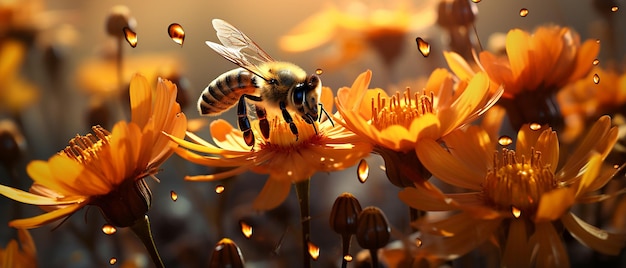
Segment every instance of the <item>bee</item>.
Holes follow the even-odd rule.
[[[215,78],[203,91],[198,101],[198,108],[200,115],[214,116],[230,109],[237,104],[238,127],[243,133],[244,140],[248,146],[253,146],[255,138],[251,128],[248,112],[247,101],[252,102],[258,119],[261,132],[265,139],[269,139],[270,131],[266,108],[274,110],[280,113],[298,140],[298,130],[290,113],[294,113],[300,116],[317,131],[314,122],[322,117],[318,115],[320,109],[328,116],[322,105],[319,101],[322,85],[320,78],[315,74],[309,75],[300,67],[289,62],[276,61],[245,34],[230,24],[220,19],[213,19],[212,24],[222,45],[206,40],[207,45],[223,57],[239,66]]]

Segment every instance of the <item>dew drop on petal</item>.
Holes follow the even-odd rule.
[[[172,200],[172,201],[176,202],[178,198],[178,194],[174,191],[173,190],[170,192],[170,196]]]
[[[112,265],[116,264],[117,262],[117,258],[113,257],[109,259],[109,264]]]
[[[521,8],[523,9],[520,9],[519,14],[522,17],[526,17],[528,15],[529,11],[529,10],[525,8]]]
[[[512,213],[515,218],[519,218],[521,214],[521,210],[513,206],[512,207]]]
[[[315,70],[316,75],[322,75],[323,71],[321,68],[319,68]]]
[[[503,146],[507,146],[511,144],[512,144],[513,141],[511,137],[504,135],[498,139],[498,143]]]
[[[224,192],[225,188],[223,185],[217,185],[215,188],[215,192],[218,194],[220,194]]]
[[[430,44],[426,42],[426,41],[419,37],[416,38],[417,47],[420,52],[424,57],[428,57],[430,53]]]
[[[593,81],[595,84],[599,84],[600,80],[600,78],[598,74],[594,74],[593,77]]]
[[[168,33],[171,39],[176,43],[182,46],[184,41],[185,35],[183,27],[179,24],[177,23],[173,23],[169,25],[168,29]]]
[[[352,255],[348,254],[344,256],[343,259],[347,262],[351,262],[353,259]]]
[[[104,224],[102,227],[102,232],[108,235],[111,235],[116,233],[117,229],[113,226],[109,224]]]
[[[418,248],[422,246],[423,243],[421,239],[420,238],[416,238],[415,240],[415,244]]]
[[[598,65],[600,61],[598,59],[594,59],[592,63],[595,67],[596,66]]]
[[[613,6],[612,8],[611,6],[611,11],[614,12],[618,11],[619,7],[617,6]]]
[[[532,130],[536,130],[534,131],[541,129],[541,124],[537,123],[531,123],[529,126],[529,128]]]
[[[124,27],[123,29],[125,38],[128,43],[129,43],[131,47],[135,48],[137,45],[138,40],[137,39],[137,34],[128,27]]]
[[[253,232],[252,226],[247,224],[246,222],[242,221],[240,221],[241,230],[244,237],[249,238],[252,236]]]
[[[308,251],[310,255],[313,260],[317,260],[318,259],[320,254],[320,250],[318,246],[317,246],[311,242],[308,242]]]
[[[366,160],[365,159],[361,159],[358,165],[357,172],[357,176],[360,182],[364,184],[367,179],[369,174],[369,166]]]

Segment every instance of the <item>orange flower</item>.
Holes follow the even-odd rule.
[[[538,266],[568,266],[568,258],[560,237],[553,223],[560,223],[580,242],[602,253],[614,255],[619,254],[626,241],[626,236],[608,233],[585,222],[569,211],[574,204],[597,202],[607,199],[613,195],[594,195],[596,191],[601,188],[612,178],[616,171],[600,172],[602,162],[616,142],[618,130],[610,125],[610,118],[606,116],[599,119],[580,146],[570,156],[563,166],[557,169],[559,161],[559,143],[555,132],[550,128],[540,130],[538,125],[525,125],[517,135],[516,150],[503,149],[494,154],[497,142],[481,129],[472,125],[465,131],[457,131],[444,138],[446,149],[434,140],[425,140],[417,145],[416,152],[422,162],[435,177],[454,186],[468,189],[472,192],[445,194],[429,183],[418,185],[414,188],[405,188],[400,194],[400,199],[413,208],[429,211],[462,211],[445,219],[435,222],[425,221],[419,224],[423,234],[434,236],[432,240],[424,238],[425,245],[423,249],[447,258],[463,255],[494,236],[499,228],[509,233],[499,245],[502,249],[502,261],[504,266],[515,264],[529,266],[533,263]],[[530,258],[534,248],[538,249],[535,258]]]
[[[331,172],[344,169],[354,165],[362,158],[368,155],[371,150],[371,145],[361,140],[358,136],[339,125],[334,125],[328,120],[321,123],[315,122],[316,133],[314,127],[307,123],[299,116],[292,116],[300,134],[298,139],[293,135],[288,125],[279,117],[270,118],[270,136],[268,140],[264,140],[258,125],[258,120],[252,121],[252,130],[255,134],[256,140],[252,151],[243,141],[242,132],[235,128],[225,120],[219,119],[211,123],[210,128],[214,144],[208,142],[189,132],[186,134],[193,142],[169,136],[182,147],[176,149],[177,154],[191,162],[207,166],[218,167],[234,167],[230,170],[222,173],[208,175],[188,176],[184,179],[192,181],[209,181],[218,180],[237,175],[249,170],[261,174],[269,174],[269,178],[261,192],[254,202],[253,207],[259,210],[269,210],[281,204],[287,197],[292,183],[308,180],[313,174],[319,171]],[[332,91],[324,86],[321,98],[326,109],[332,109]],[[190,150],[198,152],[204,154],[198,154]]]
[[[49,212],[32,218],[13,220],[8,224],[13,227],[24,228],[35,228],[68,216],[87,205],[98,205],[109,221],[119,227],[129,226],[135,220],[124,216],[127,212],[124,208],[141,215],[132,216],[143,217],[149,206],[149,190],[142,179],[147,176],[154,176],[158,171],[159,166],[173,153],[174,144],[160,132],[165,131],[179,137],[184,135],[187,120],[176,101],[176,87],[168,81],[160,79],[154,94],[145,77],[135,75],[131,81],[130,89],[132,117],[131,122],[119,121],[110,132],[98,126],[93,126],[94,135],[78,136],[72,139],[66,149],[53,156],[47,161],[36,160],[29,163],[26,171],[34,181],[29,193],[0,184],[0,194],[20,202],[40,206]],[[134,203],[123,194],[139,190],[144,197],[143,204]],[[127,207],[117,207],[113,204],[125,204]],[[142,206],[146,209],[141,211]]]
[[[0,42],[0,110],[7,110],[14,113],[19,112],[38,99],[39,93],[35,86],[19,75],[21,65],[25,58],[26,54],[26,47],[17,41],[8,41]]]
[[[36,250],[34,242],[30,234],[27,230],[23,229],[18,229],[18,234],[19,242],[21,245],[21,251],[20,249],[17,240],[10,240],[5,249],[0,248],[0,267],[19,267],[32,268],[37,267]]]

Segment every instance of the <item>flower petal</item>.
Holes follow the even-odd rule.
[[[34,194],[28,192],[13,188],[2,185],[0,185],[0,194],[5,196],[16,201],[28,204],[35,205],[65,205],[82,202],[86,199],[83,197],[73,197],[70,199],[62,199],[50,198]]]
[[[559,218],[574,204],[575,198],[575,189],[567,187],[569,188],[559,188],[543,194],[541,196],[538,207],[535,217],[534,221],[536,222],[553,221]]]
[[[130,93],[131,115],[131,121],[138,124],[142,129],[148,121],[151,116],[152,108],[152,90],[150,85],[145,77],[139,74],[135,74],[132,78],[130,84]]]
[[[532,247],[531,249],[528,244],[529,231],[526,225],[526,220],[511,220],[510,222],[508,234],[506,238],[506,243],[504,247],[504,251],[502,254],[502,263],[503,267],[530,267]]]
[[[270,210],[280,205],[288,197],[292,183],[288,181],[282,180],[275,180],[270,177],[266,182],[263,188],[259,194],[256,198],[253,203],[253,209],[258,210],[265,211]]]
[[[595,227],[585,222],[581,219],[571,213],[568,213],[561,218],[561,221],[571,234],[575,238],[580,242],[593,249],[604,254],[618,256],[626,243],[626,235],[622,234],[613,234]]]
[[[30,218],[20,219],[9,222],[9,227],[29,229],[40,227],[51,222],[58,220],[75,212],[86,205],[87,205],[87,202],[83,202],[81,203],[73,204],[60,209],[56,210]]]
[[[467,168],[467,166],[454,157],[450,153],[444,150],[437,142],[427,139],[417,143],[416,150],[418,157],[424,166],[435,176],[439,179],[452,185],[472,190],[478,191],[482,190],[481,184],[485,178],[484,174],[479,174],[474,170]]]
[[[457,208],[451,205],[446,201],[446,197],[439,190],[435,188],[431,190],[418,185],[415,187],[408,187],[401,190],[398,195],[400,200],[409,206],[416,209],[426,211],[443,211],[456,210]]]
[[[536,244],[537,248],[537,251],[533,267],[570,267],[568,256],[560,236],[556,231],[552,223],[550,222],[543,222],[535,224],[535,233],[530,237],[531,247]]]

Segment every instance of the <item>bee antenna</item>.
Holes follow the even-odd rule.
[[[331,123],[331,124],[334,128],[334,123],[332,119],[324,108],[323,104],[321,103],[319,103],[320,109],[326,116]],[[321,121],[321,115],[318,120],[320,123]]]

